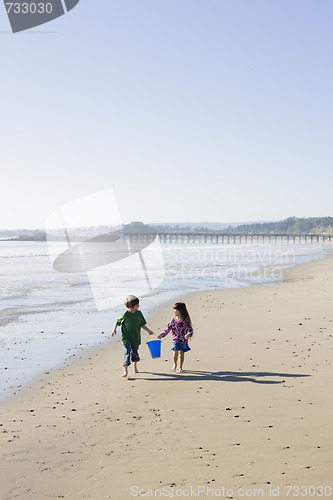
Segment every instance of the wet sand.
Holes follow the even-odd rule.
[[[122,348],[120,340],[89,351],[63,369],[50,371],[31,387],[1,405],[1,499],[115,499],[176,497],[223,498],[256,498],[333,497],[333,399],[331,386],[333,377],[333,255],[327,258],[289,269],[286,281],[275,285],[195,293],[185,298],[195,329],[190,352],[185,354],[185,373],[172,373],[171,335],[162,340],[162,358],[151,360],[144,331],[139,374],[122,379]],[[172,317],[172,304],[156,309],[148,324],[158,334]],[[111,332],[115,318],[111,317],[104,330]]]

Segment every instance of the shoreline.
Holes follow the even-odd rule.
[[[266,499],[270,496],[270,489],[279,488],[279,498],[287,498],[287,486],[333,488],[331,476],[333,439],[330,420],[333,410],[331,387],[333,359],[332,355],[333,323],[333,256],[331,252],[327,257],[288,269],[286,280],[275,285],[248,287],[196,292],[185,297],[195,330],[190,352],[185,355],[184,374],[171,373],[171,335],[163,339],[161,359],[151,359],[142,337],[140,373],[125,380],[121,376],[122,349],[119,333],[117,340],[89,350],[63,368],[54,370],[1,405],[2,413],[1,426],[4,443],[1,459],[4,477],[3,494],[6,499],[44,499],[58,498],[102,500],[106,499],[127,500],[141,489],[147,492],[169,487],[169,492],[200,487],[232,490],[234,499],[239,488],[263,490]],[[148,326],[158,333],[172,317],[171,303],[160,307],[149,317]]]
[[[45,312],[39,309],[38,303],[34,306],[33,310],[25,311],[23,307],[20,312],[21,318],[16,322],[12,322],[2,326],[3,352],[13,352],[13,356],[7,357],[3,356],[2,368],[0,372],[2,380],[1,387],[1,401],[6,401],[14,395],[21,392],[23,387],[30,385],[43,376],[43,372],[64,367],[68,361],[79,355],[83,349],[88,351],[96,346],[104,345],[107,335],[105,331],[111,317],[117,317],[118,312],[124,308],[120,305],[118,310],[97,311],[93,309],[92,301],[82,304],[66,302],[53,305],[51,309]],[[229,275],[227,287],[222,290],[271,285],[283,282],[284,276],[288,271],[289,267],[282,264],[275,266],[267,267],[264,257],[259,271],[253,271],[249,265],[252,254],[248,256],[250,260],[239,264],[241,268],[235,267],[233,273]],[[154,295],[142,298],[142,306],[148,317],[165,304],[171,300],[183,297],[189,293],[200,293],[201,290],[188,292],[179,290],[173,293],[171,289],[159,292],[159,296]],[[322,251],[324,255],[332,251],[331,246],[323,246]],[[219,289],[218,281],[214,287],[205,291],[212,291]],[[304,264],[292,263],[293,268]],[[13,336],[13,327],[16,333]]]

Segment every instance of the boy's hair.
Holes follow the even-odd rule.
[[[124,303],[127,308],[135,307],[134,306],[139,304],[139,300],[136,296],[132,295],[130,295],[125,299],[125,301]]]
[[[173,306],[173,308],[179,311],[183,320],[187,320],[190,324],[192,324],[191,321],[190,316],[187,310],[185,303],[181,302],[176,302]]]

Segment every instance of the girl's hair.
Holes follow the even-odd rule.
[[[132,295],[130,295],[125,299],[125,301],[124,303],[127,308],[135,307],[134,306],[139,304],[139,300],[136,296]]]
[[[186,307],[185,303],[181,302],[176,302],[173,307],[173,309],[175,309],[179,311],[181,315],[182,319],[183,320],[187,320],[191,325],[191,319]]]

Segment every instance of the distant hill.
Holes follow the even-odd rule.
[[[217,232],[227,234],[289,234],[302,235],[306,234],[333,235],[333,217],[321,217],[301,218],[292,217],[276,222],[216,223],[194,222],[159,224],[145,224],[139,221],[132,222],[124,226],[127,233],[140,233],[149,232],[149,227],[153,228],[160,233],[182,233],[186,232],[207,233]],[[43,241],[47,238],[45,232],[39,229],[19,229],[17,230],[0,230],[0,239],[4,240],[25,241]],[[111,232],[116,228],[105,226],[92,226],[84,228],[72,228],[71,234],[71,238],[76,241],[101,235]],[[65,238],[61,230],[60,240]],[[59,231],[54,231],[55,236]]]
[[[333,217],[319,217],[301,218],[292,217],[276,222],[254,223],[255,224],[240,225],[236,227],[230,227],[222,231],[226,233],[230,232],[238,234],[293,234],[299,235],[310,234],[333,235]]]
[[[253,224],[253,222],[238,222],[230,223],[196,222],[170,223],[154,223],[148,225],[155,229],[159,232],[163,233],[170,232],[214,232],[216,231],[221,232],[226,229],[237,227],[241,225],[245,227],[249,224]]]
[[[0,230],[0,240],[26,241],[43,241],[46,239],[44,231],[37,229],[17,229],[13,230]]]
[[[289,218],[275,222],[259,222],[233,223],[229,224],[225,223],[200,223],[158,224],[150,224],[159,232],[214,232],[240,234],[294,234],[298,235],[311,234],[333,235],[333,217],[324,217],[302,218],[291,217]]]

